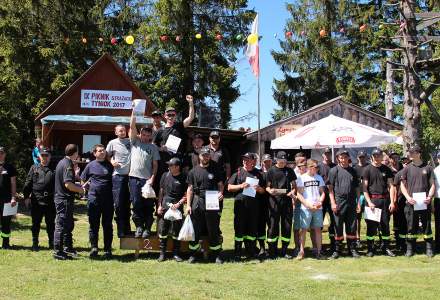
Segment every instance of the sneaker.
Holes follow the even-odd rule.
[[[368,257],[373,257],[374,256],[374,252],[372,251],[368,251],[366,255]]]
[[[191,255],[188,260],[187,262],[191,264],[195,263],[196,261],[196,257],[192,255]]]
[[[432,258],[434,255],[433,251],[431,250],[433,249],[428,249],[430,248],[426,249],[426,254],[428,258]]]
[[[41,249],[40,248],[38,244],[33,244],[31,249],[33,252],[37,252]]]
[[[53,253],[53,255],[54,259],[59,260],[67,260],[71,258],[63,251],[57,251]]]
[[[215,260],[215,263],[218,264],[223,264],[223,261],[221,257],[219,256],[217,256]]]
[[[334,251],[330,257],[330,259],[338,259],[339,257],[339,252],[335,251]]]
[[[160,253],[158,260],[158,262],[162,262],[165,261],[165,253],[161,252],[163,253]]]
[[[89,256],[90,258],[94,258],[98,257],[98,248],[94,247],[93,247],[90,252]]]
[[[355,245],[356,249],[360,249],[362,247],[361,242],[360,240],[356,240]]]
[[[383,253],[385,253],[383,254],[390,257],[394,257],[396,256],[391,250],[387,248],[388,249],[384,249]]]
[[[319,252],[317,254],[316,252],[315,258],[318,260],[326,260],[327,258]]]
[[[135,233],[134,237],[137,238],[141,238],[143,233],[143,231],[142,227],[137,227]]]
[[[353,249],[349,252],[351,252],[352,257],[357,259],[361,257],[360,256],[358,252],[354,249]]]
[[[144,239],[148,239],[149,238],[151,234],[149,230],[145,229],[142,234],[142,238]]]
[[[173,254],[173,259],[177,262],[183,262],[183,260],[179,255],[175,254],[174,256]]]
[[[298,260],[299,261],[304,259],[304,252],[299,252],[297,256],[296,255],[296,260]]]
[[[69,256],[73,258],[77,258],[78,256],[78,255],[77,251],[73,248],[64,248],[64,252]]]
[[[103,255],[105,259],[112,259],[113,257],[112,252],[110,251],[104,251]]]

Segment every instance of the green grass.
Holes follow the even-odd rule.
[[[30,252],[31,242],[30,217],[22,214],[15,220],[12,235],[13,250],[0,250],[0,299],[146,299],[154,296],[169,299],[191,298],[196,299],[218,298],[226,299],[263,298],[309,299],[346,298],[353,299],[401,298],[410,299],[438,299],[440,292],[440,256],[430,260],[422,253],[410,259],[403,257],[390,258],[379,256],[370,259],[365,257],[357,260],[347,257],[334,261],[317,261],[309,257],[300,262],[283,260],[269,261],[262,263],[254,261],[243,263],[226,263],[220,266],[213,264],[200,263],[193,265],[171,261],[160,263],[156,262],[157,254],[142,254],[138,260],[134,259],[133,251],[122,251],[117,249],[119,240],[114,239],[114,251],[115,257],[112,261],[92,260],[88,259],[88,226],[83,204],[77,213],[74,234],[75,244],[80,250],[80,259],[71,261],[56,261],[51,257],[52,252],[45,249],[39,252]],[[226,201],[221,226],[225,238],[224,245],[225,251],[233,248],[232,201]],[[44,230],[41,234],[41,244],[45,246],[47,241]]]

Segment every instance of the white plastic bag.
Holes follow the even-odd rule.
[[[182,215],[181,211],[177,209],[173,209],[171,208],[172,204],[169,204],[169,208],[165,214],[164,217],[165,220],[173,221],[180,220],[182,219]]]
[[[147,199],[150,198],[156,198],[156,195],[154,190],[151,185],[147,182],[142,188],[141,193],[142,191],[142,197]]]
[[[185,219],[184,223],[179,233],[178,240],[181,241],[194,241],[195,239],[195,234],[193,226],[190,215],[187,215]]]

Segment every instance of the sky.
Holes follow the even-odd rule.
[[[259,42],[260,60],[260,113],[261,127],[267,126],[272,119],[271,114],[278,106],[274,100],[272,90],[274,78],[281,79],[283,75],[279,67],[275,62],[270,53],[272,49],[276,50],[280,50],[278,39],[284,37],[284,28],[289,15],[286,9],[286,0],[249,0],[248,7],[255,10],[259,13],[259,35],[263,37]],[[240,88],[241,96],[232,106],[231,111],[232,116],[231,129],[237,129],[240,127],[257,129],[257,83],[256,79],[252,73],[247,59],[244,55],[237,61],[238,80],[238,84]],[[235,122],[233,120],[251,114],[256,114],[250,119]],[[276,32],[278,38],[273,37]]]

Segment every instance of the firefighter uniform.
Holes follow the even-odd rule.
[[[327,213],[329,216],[330,223],[328,229],[328,233],[330,241],[330,251],[332,252],[334,251],[335,239],[335,221],[333,213],[331,209],[331,205],[328,188],[326,187],[324,188],[325,196],[323,204],[323,219]],[[322,162],[318,165],[319,169],[318,174],[322,176],[324,182],[328,182],[328,174],[330,170],[331,169],[337,165],[331,162],[328,165]],[[328,151],[327,149],[324,151]],[[331,153],[331,149],[329,149],[330,151]]]
[[[32,165],[27,175],[23,192],[25,199],[30,198],[31,200],[32,233],[33,245],[33,250],[38,250],[39,246],[39,236],[40,228],[43,217],[45,218],[46,228],[49,244],[49,248],[53,249],[53,241],[55,226],[55,215],[54,192],[54,184],[55,172],[48,167],[41,164],[36,165]],[[44,156],[47,152],[44,149],[40,154]]]
[[[236,258],[241,257],[242,243],[244,242],[248,255],[251,259],[255,256],[256,242],[258,232],[259,208],[259,204],[261,196],[257,193],[255,197],[251,197],[243,194],[243,190],[238,191],[240,192],[235,193],[234,210],[235,254]],[[239,185],[246,182],[247,177],[258,179],[259,183],[258,182],[259,187],[264,185],[262,175],[258,169],[254,168],[248,172],[244,167],[240,167],[229,179],[228,184],[233,185]],[[247,153],[244,157],[253,158],[252,154]]]
[[[3,216],[3,210],[4,204],[11,202],[12,195],[11,190],[11,179],[17,176],[16,170],[14,166],[8,163],[3,163],[0,167],[0,222],[1,226],[0,231],[0,236],[2,239],[2,248],[7,250],[10,246],[9,242],[11,234],[11,216]],[[0,147],[3,152],[3,147]]]
[[[390,220],[390,216],[388,208],[390,203],[388,188],[388,180],[393,179],[393,175],[391,169],[385,165],[375,166],[371,164],[364,168],[363,179],[368,182],[368,186],[364,188],[364,193],[368,193],[370,200],[375,206],[375,208],[381,209],[381,218],[379,223],[371,220],[366,219],[367,229],[367,236],[366,234],[368,249],[367,256],[373,256],[375,251],[374,246],[375,239],[378,239],[378,229],[380,229],[382,241],[382,251],[389,256],[395,256],[389,248],[390,242],[390,228],[389,224]],[[374,150],[372,154],[381,154],[381,150]]]
[[[209,244],[209,248],[213,253],[217,259],[222,249],[222,245],[220,233],[220,222],[222,206],[222,202],[220,202],[220,210],[207,210],[205,198],[207,190],[218,190],[218,184],[223,182],[222,179],[222,175],[216,163],[212,161],[210,161],[207,167],[196,166],[188,172],[187,182],[189,186],[192,186],[193,192],[193,198],[191,202],[191,219],[194,227],[195,235],[195,241],[189,243],[189,247],[192,253],[190,260],[194,261],[196,251],[200,249],[200,243],[199,243],[201,236],[208,234]],[[204,147],[201,151],[201,155],[207,155],[210,151]]]
[[[394,228],[397,247],[402,251],[406,251],[406,246],[405,241],[407,233],[407,225],[405,216],[405,212],[404,212],[406,204],[406,200],[403,194],[401,193],[400,186],[403,169],[396,173],[394,177],[393,184],[397,190],[397,197],[396,210],[393,216],[393,222]]]
[[[106,258],[110,258],[112,254],[113,227],[112,223],[114,212],[114,207],[112,191],[112,179],[113,167],[109,161],[107,160],[102,161],[94,160],[87,165],[81,175],[81,182],[89,182],[88,187],[88,201],[87,206],[88,210],[89,230],[89,241],[92,249],[90,255],[92,257],[97,257],[98,251],[99,229],[102,220],[102,224],[104,241],[104,254]]]

